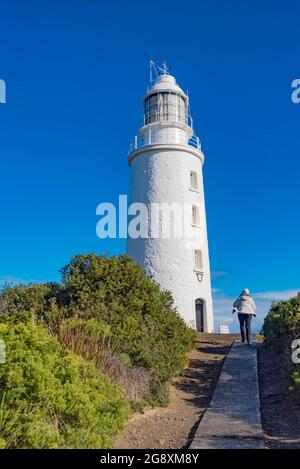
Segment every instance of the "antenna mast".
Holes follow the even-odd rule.
[[[166,63],[166,61],[164,61],[162,62],[162,66],[157,65],[153,60],[150,60],[150,83],[157,77],[160,75],[169,75],[169,68]]]

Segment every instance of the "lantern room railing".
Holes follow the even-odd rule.
[[[151,134],[150,132],[146,141],[145,137],[135,136],[134,141],[130,145],[129,149],[128,154],[129,155],[134,151],[143,147],[158,144],[168,144],[173,143],[189,147],[192,147],[201,151],[201,143],[199,137],[194,134],[191,138],[184,143],[172,142],[172,138],[168,141],[161,141],[161,139],[157,133]]]

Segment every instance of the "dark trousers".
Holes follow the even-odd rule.
[[[251,331],[251,325],[252,315],[250,314],[246,314],[240,313],[239,312],[238,317],[240,323],[240,327],[242,342],[245,342],[245,334],[246,336],[247,342],[250,343]]]

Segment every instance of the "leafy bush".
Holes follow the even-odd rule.
[[[34,323],[43,321],[47,317],[48,322],[57,323],[64,317],[63,306],[63,296],[64,292],[60,284],[50,282],[45,284],[36,284],[32,283],[28,285],[21,284],[14,286],[7,285],[0,293],[0,321],[7,323],[29,322]],[[61,306],[58,306],[58,301]]]
[[[266,344],[271,346],[276,351],[281,351],[289,347],[294,339],[300,337],[300,292],[297,296],[287,301],[282,301],[274,303],[264,321],[263,328]]]
[[[88,360],[92,360],[96,365],[104,371],[106,371],[106,367],[112,354],[111,343],[111,331],[109,325],[93,318],[87,320],[72,318],[68,318],[60,323],[58,327],[58,337],[60,342],[69,349]]]
[[[51,289],[46,285],[39,284],[23,285],[21,284],[13,287],[7,286],[2,292],[0,298],[0,317],[1,321],[9,322],[29,321],[34,322],[41,314],[42,316],[46,303],[46,299]]]
[[[130,386],[136,390],[128,394],[140,399],[146,395],[151,404],[166,403],[168,392],[168,383],[184,366],[188,352],[194,345],[195,335],[175,310],[171,294],[160,289],[159,285],[147,276],[139,265],[135,264],[130,257],[123,255],[110,258],[93,254],[74,256],[62,270],[62,281],[60,285],[53,283],[42,285],[33,284],[28,286],[21,285],[5,289],[0,296],[0,321],[8,323],[31,323],[42,324],[59,339],[60,343],[86,359],[92,361],[102,370],[110,374],[118,382],[124,379],[125,386]],[[109,361],[113,362],[114,366],[109,365]],[[127,362],[124,366],[124,357]]]
[[[112,437],[118,433],[128,418],[129,407],[120,388],[90,362],[62,347],[54,337],[49,336],[43,327],[30,324],[20,323],[16,325],[0,324],[0,338],[5,341],[7,353],[6,363],[0,365],[0,446],[8,448],[52,448],[56,447],[67,448],[103,448],[110,447]]]
[[[69,349],[88,360],[92,360],[98,368],[99,368],[124,388],[125,393],[133,408],[140,408],[143,400],[147,399],[150,393],[149,383],[150,379],[149,373],[142,367],[132,365],[130,358],[127,354],[118,354],[112,342],[112,335],[110,326],[94,318],[86,320],[72,318],[68,318],[59,325],[58,337],[60,342]]]
[[[282,353],[286,355],[286,366],[290,369],[292,382],[292,388],[296,391],[300,398],[300,365],[293,365],[291,361],[291,345],[294,339],[300,338],[300,292],[297,296],[287,301],[278,302],[273,304],[263,324],[263,331],[265,338],[265,344],[273,349],[276,353]]]
[[[83,318],[94,318],[110,326],[111,334],[111,342],[116,350],[129,356],[133,364],[143,367],[151,373],[151,388],[154,402],[164,403],[167,396],[167,382],[181,370],[187,357],[187,352],[192,348],[195,338],[195,334],[184,322],[174,308],[171,294],[160,289],[159,285],[145,275],[141,267],[134,263],[130,257],[124,255],[109,258],[92,254],[74,256],[71,261],[62,271],[62,281],[65,292],[67,317],[72,315]]]

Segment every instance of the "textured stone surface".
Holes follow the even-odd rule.
[[[233,346],[225,361],[218,383],[209,407],[204,415],[196,432],[191,448],[263,448],[263,434],[261,425],[259,392],[257,374],[257,367],[256,346],[248,346],[237,342]]]
[[[156,220],[158,225],[172,228],[161,234],[159,229],[152,231],[151,236],[127,237],[127,252],[162,288],[172,292],[175,305],[183,318],[191,327],[196,328],[195,300],[200,299],[204,302],[204,331],[213,332],[213,315],[209,258],[202,167],[204,156],[201,150],[188,144],[193,132],[191,127],[175,121],[158,119],[149,126],[142,126],[138,135],[141,144],[129,157],[131,172],[130,204],[137,203],[146,205],[149,216],[143,211],[140,218],[147,222]],[[176,89],[179,94],[184,94],[176,84],[173,77],[164,77],[158,76],[150,90],[151,95],[164,82],[164,91]],[[200,250],[202,255],[203,280],[199,281],[195,271],[195,261],[194,250]],[[192,205],[199,207],[198,227],[192,225]],[[190,189],[190,171],[197,173],[198,190]],[[160,203],[174,214],[163,216],[155,212]],[[149,235],[149,225],[146,230]]]
[[[184,319],[190,326],[195,327],[195,299],[200,298],[205,301],[204,322],[206,332],[213,332],[213,317],[211,295],[210,273],[207,238],[202,169],[201,160],[187,151],[161,151],[148,151],[136,158],[131,164],[131,188],[130,203],[141,202],[147,206],[149,213],[151,213],[151,204],[178,204],[181,208],[186,206],[188,210],[183,221],[184,230],[191,225],[191,206],[195,203],[200,209],[200,228],[191,228],[196,241],[190,241],[185,236],[177,238],[173,236],[169,239],[151,237],[147,238],[127,238],[127,252],[135,261],[141,265],[147,273],[165,289],[172,292],[176,307]],[[194,249],[201,249],[204,274],[203,281],[199,282],[194,270]],[[191,170],[198,174],[199,193],[189,190],[189,175]]]
[[[204,438],[197,443],[197,445],[191,446],[191,448],[198,449],[263,449],[264,447],[263,440],[259,439],[247,438],[227,438],[225,437],[221,438],[215,437],[213,438]]]

